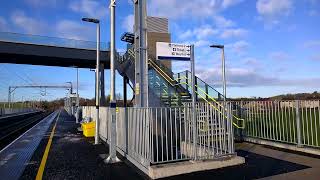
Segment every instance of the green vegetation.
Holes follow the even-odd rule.
[[[21,102],[16,102],[11,104],[11,107],[14,108],[25,108],[30,107],[30,102],[27,101],[23,103]],[[6,102],[0,102],[0,108],[8,108],[8,103]]]
[[[250,111],[250,113],[246,113],[245,118],[246,126],[245,131],[248,136],[261,138],[265,139],[269,139],[291,143],[297,144],[297,131],[296,112],[295,108],[289,107],[284,108],[280,108],[256,109],[254,111]],[[320,147],[320,120],[319,107],[314,108],[300,108],[300,116],[302,144]]]
[[[316,91],[312,93],[302,93],[292,94],[280,95],[272,97],[269,98],[272,100],[316,100],[320,99],[320,93]]]
[[[235,101],[257,101],[276,100],[319,100],[320,98],[320,93],[316,91],[312,93],[304,93],[290,94],[286,94],[269,97],[265,98],[259,97],[250,97],[232,98],[228,99],[228,100]]]
[[[29,102],[31,101],[19,102],[15,102],[11,103],[11,108],[18,108],[31,107],[38,108],[46,110],[54,110],[64,106],[64,98],[59,98],[61,99],[58,99],[50,101],[40,101],[42,102],[37,101]],[[95,98],[89,99],[84,98],[80,98],[79,102],[80,104],[80,106],[95,106]],[[0,108],[8,108],[8,103],[6,102],[0,102]],[[117,100],[117,106],[119,107],[123,107],[124,105],[124,101],[122,100]],[[106,106],[109,106],[110,98],[109,94],[107,97],[106,95]],[[115,95],[117,99],[121,99],[122,98],[120,94],[119,93]],[[131,100],[128,100],[127,103],[128,106],[133,106]]]

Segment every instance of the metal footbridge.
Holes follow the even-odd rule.
[[[6,32],[0,32],[0,59],[1,63],[25,64],[32,65],[57,66],[62,67],[95,68],[96,60],[96,42],[85,41],[79,40],[62,38],[31,35],[22,34]],[[107,44],[101,42],[101,63],[104,64],[106,69],[109,69],[110,61],[110,56]]]

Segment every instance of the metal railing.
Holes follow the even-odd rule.
[[[197,76],[195,80],[196,82],[196,91],[199,87],[199,89],[202,89],[202,91],[199,91],[200,95],[201,95],[206,98],[206,99],[211,101],[212,97],[213,98],[217,100],[221,100],[223,99],[223,95],[220,93],[214,88],[208,84],[198,77]],[[190,71],[187,70],[176,74],[174,74],[174,79],[186,89],[190,92],[191,90],[189,86],[188,88],[188,84],[192,84],[191,81],[191,76],[192,76]],[[196,99],[202,99],[200,98],[196,97],[198,98]]]
[[[244,136],[246,137],[257,138],[279,142],[294,144],[301,146],[320,147],[320,100],[313,101],[311,100],[297,100],[295,101],[255,101],[233,102],[234,106],[243,109],[239,111],[241,115],[245,120],[245,125]]]
[[[234,154],[233,129],[231,124],[222,114],[205,103],[197,103],[195,112],[188,103],[183,107],[172,108],[166,107],[138,108],[117,108],[117,145],[118,151],[123,153],[133,159],[140,164],[145,167],[155,164],[198,159],[213,159]],[[107,142],[109,142],[111,136],[110,131],[110,108],[101,108],[100,118],[99,137]],[[83,117],[90,117],[95,121],[95,107],[83,107]],[[196,122],[192,121],[192,113],[196,112]],[[228,107],[229,111],[225,111],[227,117],[231,115],[231,111]],[[220,111],[224,111],[223,107]]]
[[[212,159],[234,153],[233,138],[231,123],[224,118],[220,114],[205,103],[198,103],[195,112],[197,116],[195,124],[192,120],[192,107],[187,103],[185,107],[177,108],[169,108],[165,107],[153,108],[128,108],[129,136],[129,150],[136,159],[143,159],[147,162],[154,164],[172,162],[193,159]],[[193,131],[195,127],[197,131]]]
[[[63,38],[34,35],[23,34],[8,32],[0,32],[0,41],[7,42],[11,42],[29,44],[42,45],[58,47],[73,48],[79,49],[83,49],[96,50],[96,42],[80,40]],[[107,43],[102,42],[100,45],[101,50],[103,51],[107,51],[108,47]]]
[[[2,116],[12,114],[23,113],[32,112],[38,110],[35,108],[0,108],[0,116]]]

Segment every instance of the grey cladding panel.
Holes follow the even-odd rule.
[[[155,17],[148,16],[147,19],[147,31],[150,32],[167,33],[168,33],[168,20],[167,18],[163,18]]]

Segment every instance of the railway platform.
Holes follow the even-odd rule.
[[[79,125],[76,124],[74,118],[69,116],[65,110],[58,110],[47,117],[0,152],[0,179],[100,179],[112,179],[116,180],[127,179],[145,179],[149,178],[123,157],[119,155],[122,161],[118,163],[110,165],[104,163],[104,159],[108,153],[108,147],[104,144],[94,145],[94,138],[86,138],[77,130]],[[320,164],[320,158],[283,151],[280,149],[271,149],[265,146],[248,143],[241,143],[236,146],[237,154],[245,158],[247,163],[238,166],[187,174],[165,178],[170,180],[201,179],[257,179],[261,178],[272,179],[294,179],[295,177],[311,179],[317,179],[319,173],[316,173]]]

